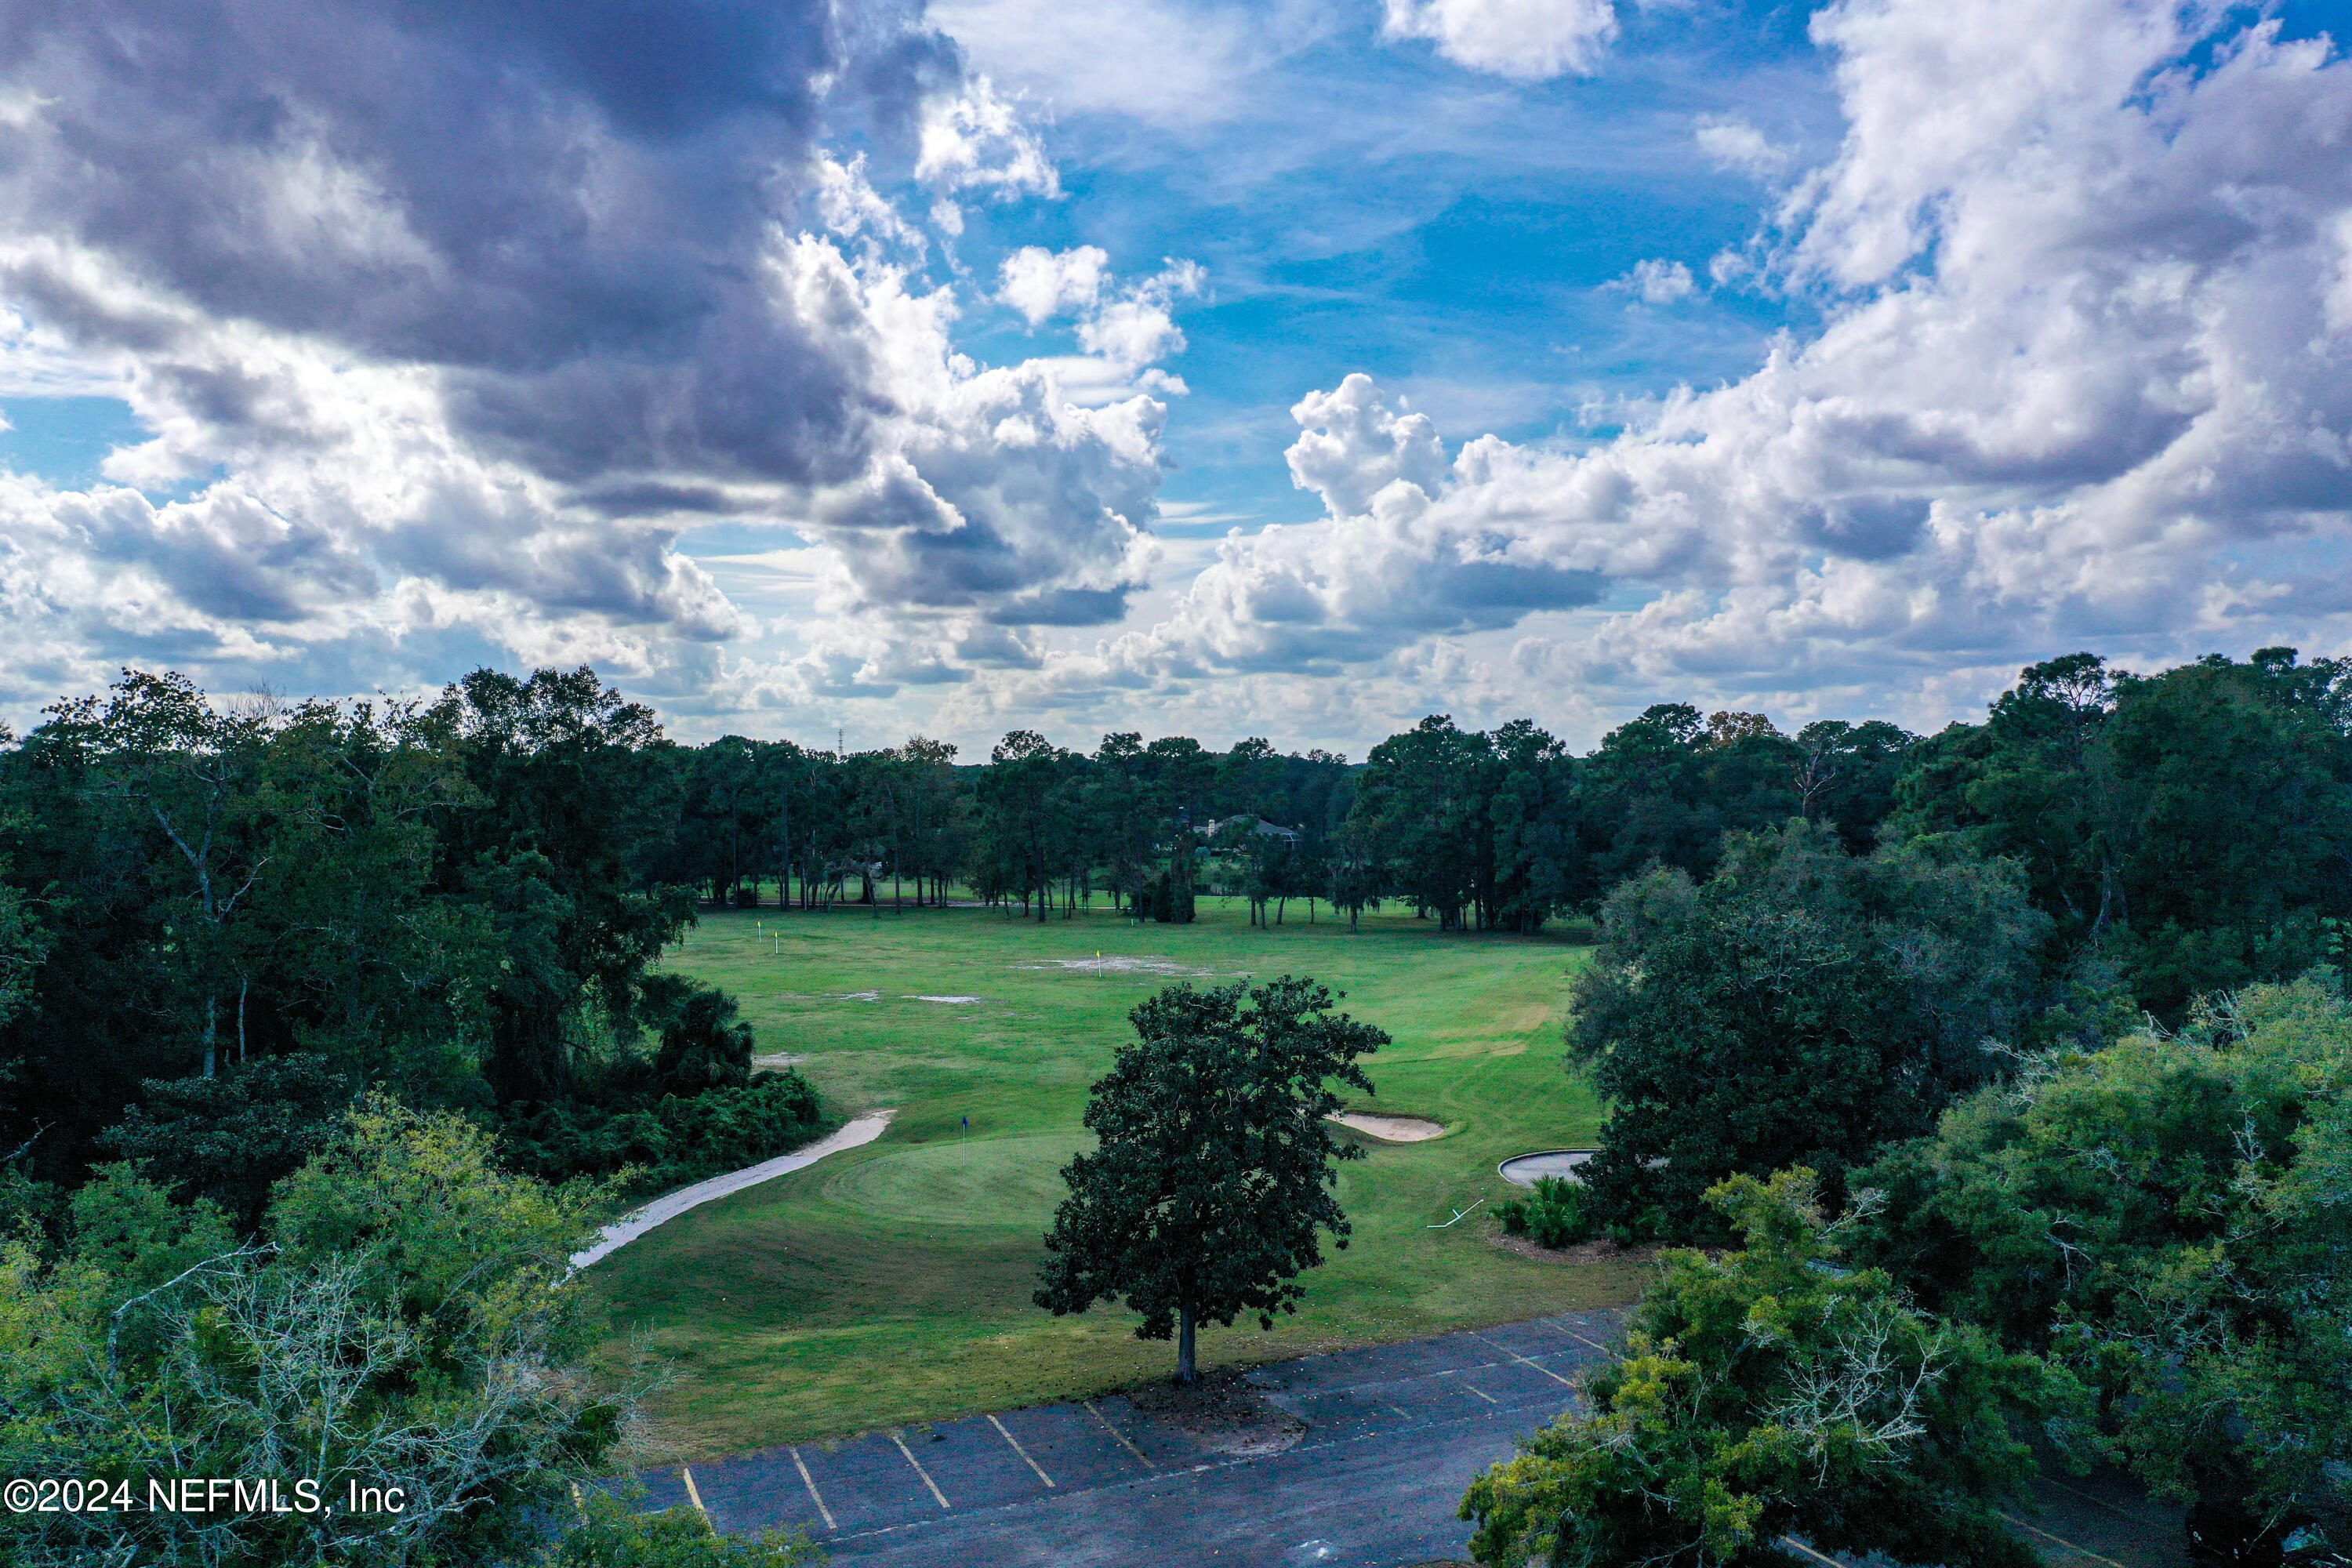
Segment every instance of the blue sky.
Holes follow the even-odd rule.
[[[426,689],[474,666],[591,662],[686,733],[940,735],[972,749],[1019,725],[1080,745],[1114,728],[1351,752],[1433,710],[1481,725],[1530,714],[1580,747],[1654,700],[1934,725],[1972,712],[2025,661],[2086,646],[2137,665],[2289,641],[2315,655],[2352,651],[2343,548],[2352,486],[2352,88],[2341,3],[2187,12],[2119,0],[1851,0],[1819,8],[1639,0],[1276,0],[1271,4],[677,5],[660,11],[247,2],[163,17],[136,5],[33,7],[0,68],[0,712],[16,725],[127,662],[176,665],[216,689],[346,695]]]
[[[978,60],[1053,114],[1050,143],[1062,162],[1066,200],[975,213],[973,249],[1094,244],[1134,265],[1181,254],[1206,268],[1210,295],[1181,314],[1189,347],[1176,366],[1192,390],[1167,442],[1178,466],[1162,496],[1253,521],[1312,520],[1321,508],[1292,485],[1280,456],[1296,433],[1286,412],[1300,393],[1363,371],[1414,397],[1454,441],[1494,431],[1517,439],[1590,434],[1616,399],[1654,397],[1678,383],[1734,379],[1753,368],[1769,334],[1814,316],[1798,299],[1720,290],[1657,306],[1609,286],[1645,259],[1678,260],[1703,275],[1710,258],[1755,236],[1770,194],[1753,175],[1709,161],[1693,137],[1699,118],[1741,119],[1792,150],[1832,151],[1839,127],[1822,59],[1805,37],[1801,8],[1636,13],[1605,74],[1514,84],[1446,62],[1425,45],[1382,43],[1376,7],[1327,16],[1319,32],[1234,86],[1230,103],[1169,124],[1099,109],[1055,109],[1070,84],[1023,67],[1023,33],[992,38],[977,6],[968,44]],[[1017,322],[971,340],[996,358],[1034,350]]]

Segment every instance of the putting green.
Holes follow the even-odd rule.
[[[1058,1173],[1077,1148],[1091,1148],[1093,1141],[1057,1132],[1019,1137],[953,1140],[901,1149],[842,1169],[824,1183],[821,1195],[829,1203],[881,1218],[926,1224],[996,1227],[1034,1236],[1045,1231],[1066,1190]]]

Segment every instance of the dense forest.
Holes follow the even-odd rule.
[[[482,1405],[498,1356],[562,1352],[562,1244],[597,1206],[794,1147],[825,1124],[816,1094],[793,1071],[753,1072],[751,1034],[725,994],[666,973],[656,961],[710,905],[864,912],[981,903],[1008,921],[1066,919],[1093,903],[1140,921],[1188,921],[1204,893],[1239,897],[1267,928],[1406,907],[1441,941],[1589,921],[1601,950],[1578,988],[1569,1050],[1613,1105],[1581,1221],[1628,1240],[1707,1233],[1714,1183],[1803,1165],[1832,1205],[1874,1183],[1936,1186],[1920,1163],[1982,1133],[1981,1095],[2016,1092],[2019,1062],[2217,1031],[2212,997],[2341,973],[2352,895],[2352,664],[2269,649],[2135,676],[2084,653],[2031,667],[1979,721],[1917,738],[1885,722],[1813,721],[1790,736],[1761,715],[1653,706],[1580,756],[1527,720],[1479,733],[1432,715],[1363,759],[1114,732],[1086,753],[1018,730],[972,763],[936,740],[861,753],[737,737],[687,747],[589,670],[471,674],[430,700],[360,703],[209,698],[178,676],[129,672],[106,693],[61,702],[0,752],[0,1229],[20,1335],[1,1389],[21,1459],[72,1453],[105,1399],[126,1407],[216,1375],[167,1311],[247,1325],[257,1343],[310,1344],[319,1378],[336,1364],[335,1336],[387,1319],[387,1386],[473,1388],[464,1420],[520,1422],[530,1461],[462,1482],[527,1502],[549,1455],[602,1453],[611,1412],[571,1390],[501,1416]],[[1960,1239],[1885,1232],[1878,1246],[1948,1297],[1977,1289]],[[195,1436],[166,1456],[180,1469],[235,1462],[245,1436]],[[99,1383],[75,1383],[50,1352],[78,1333]],[[194,1268],[209,1307],[154,1291]],[[2038,1354],[2053,1331],[2042,1321],[2003,1331]],[[148,1328],[124,1339],[121,1314],[153,1298]],[[436,1273],[436,1247],[474,1272]],[[349,1321],[301,1317],[326,1300]]]

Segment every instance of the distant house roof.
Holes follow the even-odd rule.
[[[1296,841],[1298,837],[1298,830],[1273,824],[1261,817],[1248,819],[1255,824],[1249,830],[1255,834]],[[1244,819],[1238,817],[1231,817],[1207,824],[1204,830],[1205,836],[1213,837],[1231,824]]]

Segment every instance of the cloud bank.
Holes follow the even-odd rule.
[[[1299,402],[1292,474],[1327,503],[1324,521],[1229,540],[1161,623],[1101,650],[1107,672],[1184,662],[1239,673],[1370,665],[1382,650],[1490,631],[1558,611],[1507,651],[1518,689],[1869,690],[1961,668],[1998,670],[2074,646],[2242,648],[2284,633],[2341,648],[2352,626],[2352,582],[2344,570],[2352,479],[2352,68],[2326,40],[2282,41],[2275,23],[2118,0],[1997,0],[1966,8],[1927,0],[1844,0],[1815,16],[1815,41],[1832,53],[1848,130],[1835,159],[1795,183],[1758,250],[1769,286],[1819,298],[1828,320],[1810,341],[1783,340],[1751,376],[1712,390],[1680,389],[1611,440],[1523,446],[1485,436],[1453,451],[1361,374]],[[1651,303],[1678,300],[1696,287],[1687,266],[1657,261],[1616,284]],[[1717,156],[1760,164],[1759,136],[1713,136]]]
[[[709,684],[722,643],[762,631],[677,543],[682,530],[715,518],[782,528],[819,550],[827,623],[888,615],[902,627],[890,661],[936,677],[939,650],[1002,626],[1111,620],[1149,572],[1164,405],[1146,390],[1152,361],[1182,346],[1171,301],[1199,280],[1179,265],[1127,287],[1097,263],[1078,355],[991,368],[955,351],[956,292],[927,281],[931,239],[868,179],[885,163],[926,192],[944,258],[969,204],[1054,199],[1058,179],[1034,132],[916,7],[699,0],[667,6],[224,0],[172,7],[35,2],[0,20],[0,295],[20,314],[0,342],[0,381],[22,392],[55,360],[128,400],[156,438],[110,458],[105,485],[83,493],[0,478],[0,605],[12,630],[0,682],[18,693],[86,686],[127,658],[309,682],[445,669],[451,659],[593,658],[656,687]],[[836,684],[873,661],[826,646],[821,626],[772,687]],[[1061,384],[1092,378],[1084,407]]]
[[[0,474],[0,694],[18,702],[89,688],[128,660],[325,691],[440,679],[470,663],[592,659],[650,696],[716,714],[867,700],[963,736],[1009,719],[1187,724],[1345,740],[1420,712],[1635,704],[1667,694],[1743,702],[1947,688],[1962,707],[2021,660],[2083,645],[2147,658],[2292,640],[2314,651],[2352,648],[2352,63],[2245,12],[2118,0],[1839,0],[1811,22],[1843,115],[1843,142],[1817,167],[1738,115],[1692,105],[1665,132],[1692,167],[1770,205],[1747,244],[1677,257],[1664,237],[1609,263],[1594,308],[1660,333],[1748,294],[1809,321],[1737,380],[1609,407],[1554,439],[1454,438],[1369,374],[1290,383],[1289,479],[1322,515],[1211,542],[1154,536],[1180,355],[1208,291],[1199,268],[1003,216],[1076,203],[1018,87],[999,88],[916,10],[803,1],[572,8],[214,0],[170,11],[100,0],[17,6],[0,20],[0,394],[116,391],[153,433],[85,491]],[[1587,91],[1623,42],[1611,5],[1516,0],[1390,0],[1382,70],[1484,71],[1486,98]],[[1135,113],[1192,135],[1216,106],[1207,90]],[[960,12],[1051,32],[1051,7],[975,0]],[[1194,14],[1168,0],[1118,24],[1156,38]],[[1235,32],[1209,28],[1180,73],[1213,74]]]

